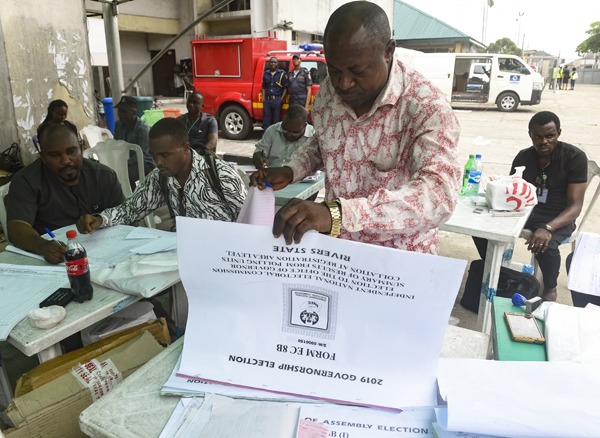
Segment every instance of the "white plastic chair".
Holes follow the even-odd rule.
[[[101,163],[113,169],[116,173],[125,197],[129,198],[133,192],[130,185],[129,178],[128,161],[131,150],[136,154],[139,179],[140,183],[145,179],[143,154],[141,149],[138,145],[126,142],[122,140],[109,139],[102,142],[98,143],[92,148],[84,150],[83,155],[87,158],[97,159]],[[145,218],[146,225],[151,228],[155,228],[155,223],[152,213]]]
[[[113,139],[113,136],[110,130],[93,125],[88,125],[80,130],[80,136],[89,149],[95,147],[98,143],[108,139]]]
[[[571,236],[562,241],[561,245],[572,243],[572,251],[575,251],[576,244],[576,240],[600,195],[600,167],[596,161],[592,160],[588,160],[588,184],[586,190],[586,196],[594,184],[594,180],[598,179],[597,183],[590,202],[586,206],[585,202],[581,213],[576,221],[576,229]],[[532,253],[531,263],[534,267],[534,274],[538,280],[542,281],[541,271],[533,254]],[[524,229],[520,236],[521,238],[528,239],[532,234],[530,230]]]
[[[9,243],[7,225],[7,215],[5,202],[5,198],[9,191],[10,182],[6,184],[1,186],[0,187],[0,224],[4,232],[4,236]]]
[[[183,79],[184,89],[184,103],[187,102],[187,98],[188,98],[190,94],[194,92],[194,84],[187,81],[189,80]]]

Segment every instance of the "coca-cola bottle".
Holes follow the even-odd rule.
[[[75,300],[81,303],[92,299],[93,293],[93,288],[91,282],[90,273],[86,251],[77,239],[77,232],[74,230],[69,230],[66,234],[68,239],[67,248],[65,255],[65,262],[72,292]]]

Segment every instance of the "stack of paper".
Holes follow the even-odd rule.
[[[181,277],[189,300],[189,316],[179,375],[209,381],[350,404],[396,408],[436,404],[435,370],[447,323],[464,272],[465,262],[331,238],[317,233],[306,234],[300,244],[287,246],[282,238],[275,239],[270,228],[178,217],[178,252]],[[211,251],[197,251],[200,247]]]
[[[0,319],[0,341],[5,341],[13,328],[28,315],[29,310],[38,307],[40,303],[58,288],[68,286],[69,282],[64,266],[31,266],[4,264],[0,264],[0,300],[2,304],[2,313]]]

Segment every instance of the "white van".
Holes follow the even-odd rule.
[[[427,53],[401,48],[396,48],[396,53],[399,60],[404,63],[411,66],[436,85],[446,96],[453,107],[485,107],[496,106],[501,111],[515,111],[519,105],[536,105],[540,103],[543,86],[543,77],[527,65],[519,58],[513,55],[482,53]]]

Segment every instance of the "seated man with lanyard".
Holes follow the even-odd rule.
[[[526,166],[522,178],[537,187],[538,204],[534,208],[524,228],[532,231],[531,237],[525,242],[528,246],[528,250],[534,254],[542,272],[544,285],[542,299],[548,301],[557,301],[557,279],[559,274],[561,259],[559,248],[560,243],[575,231],[575,221],[581,212],[587,183],[587,158],[585,153],[573,145],[558,141],[561,134],[560,121],[556,114],[548,111],[537,112],[531,119],[528,128],[533,145],[519,152],[512,163],[512,173],[517,166]],[[487,239],[474,238],[480,256],[485,259],[487,248]]]
[[[43,239],[40,235],[58,228],[74,224],[81,215],[98,213],[105,209],[119,205],[124,199],[120,184],[114,171],[106,166],[82,157],[81,148],[74,132],[66,125],[57,124],[46,127],[41,140],[40,158],[16,174],[12,180],[7,199],[7,229],[8,237],[12,244],[20,248],[43,256],[48,263],[60,263],[64,261],[65,245],[56,241]]]
[[[193,92],[189,96],[186,103],[188,113],[176,118],[185,125],[188,135],[188,140],[192,149],[202,154],[204,153],[204,149],[216,152],[218,136],[218,127],[216,119],[212,116],[201,111],[204,105],[204,99],[201,93],[197,92]]]
[[[253,163],[258,170],[268,166],[277,167],[281,167],[285,165],[289,162],[294,151],[314,135],[314,130],[313,126],[308,124],[308,111],[301,105],[296,104],[290,106],[284,116],[283,121],[270,126],[256,145],[255,151],[253,155]]]
[[[132,96],[123,96],[120,101],[116,106],[119,120],[118,119],[115,126],[114,139],[121,140],[140,146],[143,154],[144,162],[144,173],[147,174],[156,167],[150,153],[148,145],[148,133],[150,128],[144,121],[137,117],[137,102]],[[131,151],[128,166],[131,187],[135,189],[135,183],[139,179],[137,161],[137,157],[133,151]]]
[[[235,222],[246,197],[246,188],[235,170],[225,161],[206,158],[193,150],[188,142],[186,128],[178,119],[166,118],[157,122],[150,130],[150,150],[157,166],[136,189],[132,196],[119,206],[107,209],[96,215],[83,215],[77,222],[77,227],[81,233],[90,233],[97,229],[139,221],[154,210],[166,204],[172,215]]]

